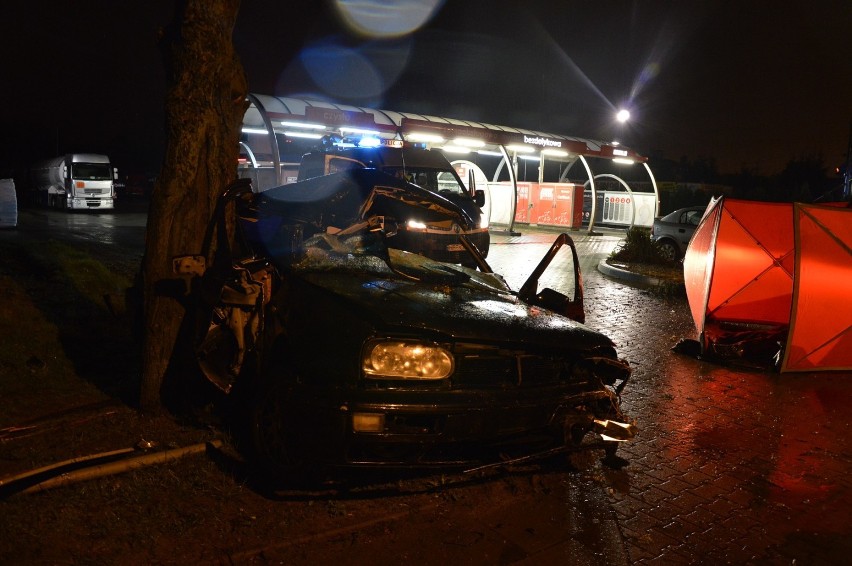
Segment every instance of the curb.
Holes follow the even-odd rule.
[[[661,286],[671,284],[670,281],[661,279],[656,277],[642,275],[623,269],[612,266],[607,263],[606,259],[602,259],[597,266],[599,272],[606,276],[635,284],[651,286]],[[683,287],[683,283],[679,283],[678,286]]]

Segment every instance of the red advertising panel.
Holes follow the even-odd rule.
[[[554,192],[552,186],[539,185],[538,183],[534,183],[531,192],[530,202],[532,206],[530,209],[530,224],[541,224],[548,225],[553,224],[553,214]]]
[[[557,225],[569,227],[570,228],[579,227],[582,221],[582,189],[579,185],[560,183],[554,185],[554,218]]]
[[[537,183],[525,182],[517,182],[517,203],[515,213],[515,221],[528,223],[531,222],[528,214],[531,202],[531,190],[534,185],[537,186]]]
[[[533,187],[531,199],[534,205],[531,211],[530,223],[568,227],[579,227],[582,221],[582,190],[580,186],[569,183],[543,183]]]

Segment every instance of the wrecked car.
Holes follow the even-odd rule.
[[[367,169],[342,172],[286,186],[288,190],[254,194],[245,179],[232,184],[220,200],[214,226],[200,255],[174,258],[175,271],[188,279],[198,300],[196,357],[204,376],[224,393],[243,396],[246,451],[267,469],[286,473],[307,463],[340,466],[485,466],[533,458],[575,448],[597,446],[614,455],[617,444],[632,437],[636,430],[620,409],[620,394],[631,372],[607,337],[583,325],[582,286],[574,243],[562,233],[521,290],[513,291],[462,234],[460,241],[476,263],[477,269],[437,261],[399,247],[394,216],[411,207],[456,223],[463,220],[463,211],[439,196],[381,172]],[[562,247],[574,254],[574,297],[538,287],[538,278]]]
[[[438,194],[454,203],[464,212],[465,218],[462,225],[439,219],[428,222],[416,208],[408,210],[409,216],[395,217],[400,232],[407,240],[406,249],[417,252],[437,260],[474,266],[470,257],[458,241],[458,234],[463,233],[477,248],[484,258],[488,255],[490,240],[487,217],[481,209],[485,202],[485,190],[476,189],[474,179],[469,177],[467,187],[446,157],[440,152],[393,140],[398,146],[381,145],[368,147],[358,146],[356,140],[339,140],[352,142],[355,147],[341,147],[328,140],[325,145],[302,156],[299,168],[298,180],[303,180],[335,172],[359,168],[373,168],[409,182],[433,193]]]

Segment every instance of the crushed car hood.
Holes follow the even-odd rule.
[[[420,335],[425,331],[461,340],[496,341],[520,345],[529,344],[562,350],[566,349],[583,350],[611,346],[612,342],[604,335],[568,318],[544,309],[526,304],[510,293],[501,291],[499,287],[475,276],[462,285],[432,284],[395,278],[345,272],[322,271],[300,273],[300,278],[313,285],[344,299],[355,309],[360,310],[362,319],[371,321],[376,328],[397,331],[407,328],[416,329]]]

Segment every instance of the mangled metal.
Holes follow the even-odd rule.
[[[178,271],[194,274],[200,317],[197,357],[205,377],[224,392],[242,393],[247,415],[246,444],[259,463],[283,471],[307,462],[347,465],[443,466],[480,464],[587,446],[591,437],[610,452],[636,432],[621,410],[619,396],[631,373],[627,363],[618,358],[611,340],[583,325],[582,282],[575,260],[575,296],[571,299],[551,289],[538,290],[538,279],[559,247],[567,244],[577,259],[571,238],[562,234],[520,293],[513,291],[464,237],[459,241],[478,269],[440,262],[405,250],[394,216],[404,207],[425,211],[436,221],[464,222],[464,213],[452,203],[376,171],[360,170],[289,185],[295,191],[253,195],[247,185],[232,187],[225,197],[236,204],[237,234],[233,239],[218,237],[218,249],[208,263],[178,259]]]

